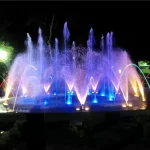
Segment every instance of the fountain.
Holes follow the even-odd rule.
[[[78,111],[81,110],[88,111],[95,107],[99,110],[104,109],[101,107],[106,107],[107,109],[118,106],[120,108],[134,107],[134,106],[139,108],[145,104],[145,100],[144,89],[138,71],[139,68],[134,64],[132,62],[126,51],[119,48],[114,47],[113,38],[113,33],[111,32],[106,35],[106,37],[102,36],[100,44],[100,49],[95,49],[95,41],[94,32],[92,28],[90,30],[87,42],[87,47],[77,47],[74,41],[72,42],[72,46],[69,45],[69,39],[70,33],[66,22],[63,29],[64,43],[63,50],[59,46],[59,40],[55,37],[55,45],[53,50],[52,48],[53,58],[48,51],[48,45],[45,44],[42,35],[42,30],[39,28],[38,37],[38,41],[36,45],[34,45],[29,34],[27,34],[27,39],[26,43],[27,47],[27,51],[17,56],[14,61],[11,67],[8,75],[6,88],[5,91],[5,96],[3,99],[4,105],[8,105],[13,111],[23,111],[24,108],[30,108],[38,105],[44,109],[50,110],[56,108],[58,108],[54,111],[66,110],[74,109]],[[143,73],[144,79],[146,79]]]

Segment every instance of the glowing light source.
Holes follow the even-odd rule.
[[[97,99],[95,99],[94,98],[93,103],[98,103]]]
[[[109,101],[112,101],[114,98],[114,96],[110,95],[109,97]]]
[[[92,94],[90,92],[90,89],[87,94],[88,95]]]
[[[146,101],[146,98],[144,97],[142,97],[142,101]]]
[[[139,95],[137,94],[133,95],[136,97],[139,97]]]
[[[77,107],[76,110],[77,111],[79,111],[81,109]]]
[[[8,103],[6,99],[5,100],[3,104],[4,106],[8,106]]]
[[[101,93],[100,96],[105,96],[105,93]]]
[[[118,71],[121,75],[121,71],[122,72],[120,68]]]
[[[44,104],[44,105],[48,105],[48,103],[45,99]]]
[[[139,109],[144,110],[147,108],[143,106]]]
[[[44,84],[44,89],[47,94],[50,88],[51,84],[51,83],[48,83]]]
[[[6,60],[8,55],[6,51],[0,49],[0,60],[4,60],[5,61]]]
[[[89,107],[85,107],[85,111],[89,111]]]
[[[98,101],[95,93],[94,96],[93,103],[98,103]]]
[[[24,97],[27,92],[27,89],[24,87],[22,87],[22,92]]]
[[[125,108],[126,106],[126,104],[122,104],[122,107]]]
[[[67,104],[70,105],[71,103],[71,101],[67,101]]]
[[[148,107],[147,106],[146,104],[143,104],[140,109],[144,110]]]
[[[68,94],[73,95],[74,93],[75,92],[72,91],[68,92]]]
[[[130,103],[127,105],[130,107],[134,106]]]
[[[122,104],[122,107],[127,108],[125,107],[130,107],[134,106],[130,103],[125,103],[127,104]]]
[[[71,105],[72,103],[72,92],[68,92],[67,100],[66,104]]]

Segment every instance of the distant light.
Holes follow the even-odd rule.
[[[80,109],[81,108],[76,108],[76,111],[79,111]]]
[[[71,95],[75,94],[73,93],[75,92],[71,91]]]
[[[94,98],[93,103],[98,103],[97,99],[95,99]]]
[[[67,104],[69,105],[72,104],[72,96],[70,91],[68,94],[66,105]]]
[[[121,74],[122,71],[120,69],[117,71]]]
[[[6,60],[8,55],[7,56],[7,52],[3,50],[0,50],[0,60]]]
[[[136,97],[139,97],[139,95],[137,94],[133,95]]]
[[[27,90],[23,85],[22,90],[23,95],[24,97],[27,92]]]
[[[5,131],[1,131],[0,133],[3,134],[4,132]]]
[[[130,107],[132,107],[132,104],[130,103],[127,105]]]
[[[52,95],[56,96],[58,94],[55,93]]]
[[[100,96],[105,96],[105,93],[101,93]]]
[[[92,77],[90,77],[90,79],[95,79]]]
[[[142,107],[139,109],[144,110],[146,109],[146,107]]]
[[[146,98],[144,97],[142,97],[142,101],[146,101]]]
[[[88,111],[89,111],[89,107],[85,107],[85,110]]]
[[[67,93],[71,95],[75,94],[74,93],[73,91],[68,91]]]
[[[125,108],[126,106],[126,104],[122,104],[122,107]]]
[[[71,105],[71,102],[69,101],[66,102],[68,103],[66,104]]]
[[[114,97],[113,96],[109,96],[109,100],[112,101]]]
[[[47,105],[49,103],[46,101],[44,101],[44,105]]]
[[[88,91],[87,95],[90,95],[90,91]]]
[[[145,110],[147,106],[145,105],[143,105],[143,107],[142,105],[140,109],[144,110],[144,108]]]

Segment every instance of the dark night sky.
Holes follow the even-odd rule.
[[[56,36],[62,41],[62,31],[64,22],[67,20],[71,35],[70,40],[75,40],[79,44],[86,44],[90,27],[93,27],[96,38],[97,46],[99,45],[101,35],[109,31],[113,31],[116,40],[116,44],[126,49],[134,60],[145,59],[150,60],[149,54],[150,48],[150,12],[150,8],[149,10],[150,3],[130,2],[60,2],[1,2],[0,5],[1,7],[0,12],[1,16],[0,27],[0,39],[4,39],[14,46],[18,51],[25,49],[24,42],[26,37],[26,33],[29,32],[35,42],[37,38],[38,27],[41,26],[44,36],[48,36],[49,27],[54,11],[56,15],[54,24],[53,35],[53,40]]]

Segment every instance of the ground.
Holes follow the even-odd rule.
[[[40,143],[43,139],[48,150],[71,149],[78,150],[82,149],[83,150],[89,150],[108,149],[112,148],[124,150],[136,148],[134,149],[138,150],[142,149],[147,150],[150,146],[150,120],[150,116],[145,114],[146,115],[124,116],[118,116],[118,114],[107,114],[102,119],[84,120],[83,122],[79,121],[79,122],[75,121],[73,122],[68,120],[64,121],[45,122],[43,127],[41,123],[39,123],[39,127],[32,127],[39,129],[33,131],[25,129],[25,121],[19,122],[21,121],[14,122],[14,125],[6,129],[3,128],[3,132],[1,132],[0,141],[0,149],[5,148],[21,150],[24,149],[26,150],[28,140],[36,136]],[[2,124],[1,122],[0,127],[2,131]],[[34,136],[31,134],[36,133]],[[8,121],[7,124],[8,127]],[[6,125],[4,126],[6,128]]]

